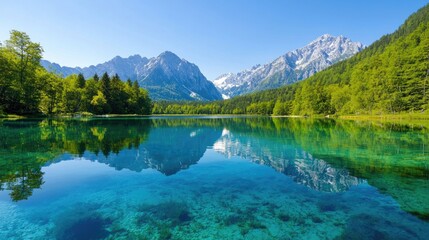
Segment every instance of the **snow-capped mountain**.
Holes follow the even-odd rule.
[[[217,100],[223,98],[212,82],[208,81],[196,65],[180,58],[172,52],[166,51],[158,56],[150,59],[136,55],[124,58],[118,56],[107,62],[100,64],[82,68],[78,67],[74,68],[62,66],[45,60],[41,60],[41,65],[49,71],[58,73],[64,77],[73,74],[82,73],[86,79],[92,77],[96,74],[100,76],[106,71],[109,75],[118,74],[122,80],[130,79],[134,81],[138,81],[140,85],[148,90],[152,99],[157,100]]]
[[[353,42],[349,39],[343,36],[336,37],[326,34],[321,36],[304,47],[287,53],[279,57],[272,62],[262,65],[256,65],[251,68],[238,73],[230,73],[224,74],[212,81],[222,94],[224,98],[227,98],[259,90],[275,88],[302,80],[309,77],[317,72],[326,68],[337,62],[348,58],[361,51],[364,47],[362,43],[358,42]]]

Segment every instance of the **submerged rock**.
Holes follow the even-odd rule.
[[[56,220],[54,233],[56,239],[65,240],[94,240],[103,239],[107,237],[110,233],[107,229],[112,223],[111,219],[104,217],[100,214],[91,210],[91,206],[86,207],[86,204],[75,209],[68,210],[59,215],[59,216]]]

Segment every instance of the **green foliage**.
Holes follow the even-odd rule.
[[[29,36],[23,32],[12,30],[10,33],[10,39],[5,42],[5,46],[0,46],[0,61],[1,65],[0,78],[0,93],[0,105],[6,113],[24,114],[38,111],[38,105],[40,101],[40,91],[43,85],[39,76],[41,73],[39,62],[41,58],[43,50],[39,44],[31,42]]]
[[[82,104],[83,105],[81,105],[83,109],[89,112],[96,113],[100,113],[100,111],[98,111],[94,110],[94,107],[92,103],[94,97],[99,95],[98,91],[98,80],[94,79],[98,76],[94,76],[94,78],[92,79],[87,80],[85,84],[85,88],[83,90],[81,98]]]
[[[100,114],[112,113],[119,114],[151,114],[152,104],[147,91],[140,88],[137,84],[125,83],[116,75],[111,79],[107,73],[103,74],[101,81],[97,74],[91,79],[86,80],[82,74],[69,76],[63,79],[55,74],[49,73],[40,65],[43,49],[38,43],[31,42],[29,36],[23,32],[12,30],[10,39],[6,41],[4,46],[0,44],[0,114],[33,114],[42,113],[48,115],[65,113],[88,112]]]
[[[96,83],[97,82],[99,81],[99,77],[96,73],[93,77],[93,79]]]
[[[62,95],[63,83],[60,78],[56,75],[51,73],[45,73],[43,77],[44,77],[44,81],[45,83],[42,89],[41,94],[41,100],[39,106],[39,110],[43,113],[49,115],[59,112],[60,110],[59,108]]]
[[[251,103],[246,109],[246,113],[251,114],[267,115],[271,115],[273,112],[274,103],[271,101],[269,102]]]
[[[81,89],[85,87],[85,79],[83,75],[84,74],[79,73],[77,76],[76,85],[77,88],[81,88]]]
[[[293,104],[289,101],[285,102],[281,102],[280,100],[277,100],[274,106],[273,111],[273,115],[279,116],[284,115],[290,115],[291,113],[291,104]]]
[[[142,114],[148,115],[151,114],[152,110],[152,103],[149,97],[149,95],[148,91],[143,89],[139,87],[139,85],[137,81],[136,80],[130,88],[128,84],[126,84],[126,85],[129,96],[130,96],[127,102],[126,108],[131,112],[138,112]]]
[[[97,91],[97,95],[93,96],[93,98],[91,101],[91,108],[95,114],[101,114],[110,110],[110,108],[108,105],[106,98],[102,92],[101,91]]]
[[[72,75],[64,79],[64,84],[61,102],[61,106],[62,112],[67,113],[71,113],[78,112],[80,108],[81,102],[81,89],[77,88],[77,82],[78,80],[76,75]]]

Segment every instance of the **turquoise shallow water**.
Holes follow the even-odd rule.
[[[149,119],[119,119],[80,121],[43,121],[35,120],[2,122],[0,126],[2,136],[0,166],[0,239],[425,239],[429,236],[428,207],[429,203],[428,152],[423,147],[428,139],[428,131],[418,128],[411,129],[400,126],[374,126],[368,123],[342,122],[300,119],[242,118],[153,118]]]

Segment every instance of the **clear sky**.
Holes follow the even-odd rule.
[[[118,55],[124,57],[135,54],[150,57],[158,56],[161,52],[169,50],[197,65],[210,81],[222,73],[240,71],[259,63],[266,63],[291,50],[304,46],[322,34],[342,35],[368,45],[383,35],[392,32],[411,14],[429,2],[428,0],[293,0],[120,0],[0,0],[0,42],[8,39],[10,30],[14,29],[26,32],[34,42],[38,42],[43,46],[45,59],[67,66],[86,66],[104,62]]]

